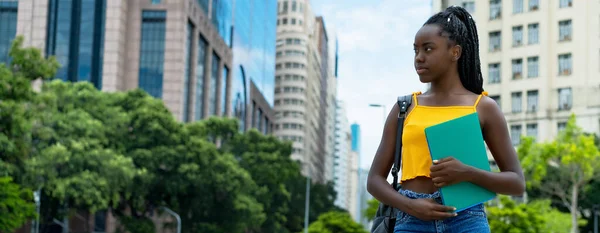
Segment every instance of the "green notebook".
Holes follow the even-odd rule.
[[[473,113],[455,119],[425,128],[425,132],[432,160],[439,160],[446,157],[451,156],[465,164],[471,166],[487,171],[491,170],[488,160],[482,132],[480,125],[479,118],[477,113]],[[456,208],[456,212],[460,211],[495,198],[496,194],[482,187],[469,182],[463,182],[443,187],[440,190],[442,196],[443,204],[447,206],[452,206]]]

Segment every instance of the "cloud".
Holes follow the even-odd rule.
[[[323,15],[327,24],[336,28],[328,32],[336,34],[339,41],[339,57],[338,98],[346,103],[349,123],[358,123],[361,127],[361,158],[360,167],[369,168],[381,138],[384,114],[383,109],[370,107],[369,104],[383,104],[389,113],[398,96],[425,90],[425,85],[420,83],[413,67],[413,58],[412,43],[416,32],[431,14],[430,2],[421,0],[371,0],[367,1],[349,0],[328,1],[322,0],[313,2],[313,6],[317,14]]]

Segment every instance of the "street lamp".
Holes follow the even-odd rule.
[[[383,120],[384,124],[385,124],[387,112],[386,110],[386,106],[385,105],[377,104],[369,104],[369,107],[382,108],[383,110]]]
[[[179,215],[170,209],[166,207],[163,206],[162,208],[170,214],[174,216],[176,218],[178,226],[177,224],[177,233],[181,233],[181,220]]]
[[[309,212],[310,200],[310,181],[312,170],[311,166],[309,164],[308,169],[308,171],[306,183],[306,187],[305,204],[305,210],[304,229],[304,233],[308,233]]]

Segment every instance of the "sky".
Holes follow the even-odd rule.
[[[335,33],[339,43],[338,84],[338,99],[344,101],[347,108],[347,118],[351,124],[356,123],[360,125],[361,132],[360,167],[369,169],[381,138],[384,122],[384,118],[396,102],[398,96],[418,91],[425,91],[426,85],[420,82],[413,65],[413,46],[414,36],[421,26],[432,15],[431,0],[311,0],[311,5],[315,14],[323,16],[328,33]],[[380,104],[385,106],[385,116],[382,108],[369,107],[369,104]]]

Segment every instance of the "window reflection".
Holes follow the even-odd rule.
[[[8,54],[13,41],[16,35],[17,22],[18,2],[14,1],[7,2],[5,1],[0,1],[0,63],[10,63],[10,58]]]
[[[139,87],[147,92],[151,95],[157,98],[162,98],[163,74],[165,39],[166,13],[165,11],[151,11],[147,10],[142,12],[142,25],[140,47],[141,45],[140,54],[139,81]]]
[[[47,44],[46,51],[47,55],[55,55],[61,66],[56,75],[56,77],[66,81],[87,81],[93,83],[96,87],[100,89],[102,85],[102,73],[104,38],[104,31],[106,8],[106,0],[83,0],[79,1],[61,0],[50,0],[48,8]]]

